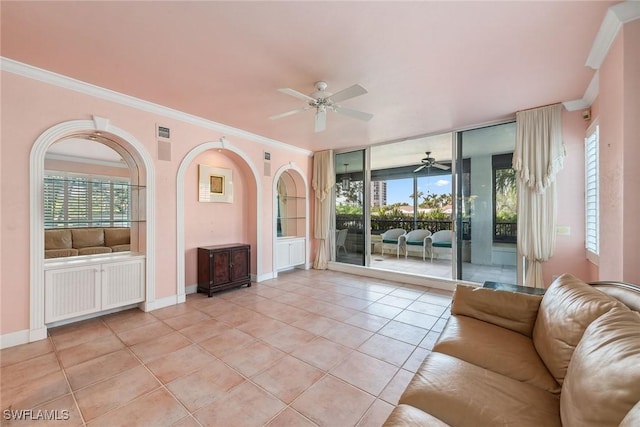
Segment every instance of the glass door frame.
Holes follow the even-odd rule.
[[[336,177],[340,171],[340,165],[335,162],[336,157],[341,154],[361,152],[362,156],[362,178],[363,182],[362,203],[363,245],[362,252],[363,254],[361,266],[369,267],[370,263],[371,252],[370,248],[371,244],[370,230],[371,228],[370,215],[370,205],[369,201],[370,193],[370,149],[366,146],[360,146],[337,150],[333,150],[334,170]],[[335,236],[337,231],[336,222],[336,213],[337,185],[333,185],[332,196],[332,220],[331,232]],[[335,239],[331,239],[330,260],[338,263]]]

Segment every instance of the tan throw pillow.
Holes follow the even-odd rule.
[[[586,330],[582,339],[576,348],[569,366],[561,392],[560,411],[563,425],[585,427],[618,426],[640,398],[640,313],[629,310],[616,308],[596,319]]]
[[[458,284],[454,293],[451,312],[455,315],[463,315],[500,326],[522,334],[526,336],[531,337],[539,306],[542,300],[542,296],[480,288],[466,285]]]
[[[533,332],[533,341],[536,350],[547,367],[558,383],[562,385],[572,355],[586,328],[598,317],[616,307],[626,308],[623,304],[611,297],[593,288],[581,280],[569,274],[564,274],[554,281],[547,290],[541,302]]]

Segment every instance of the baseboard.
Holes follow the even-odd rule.
[[[257,283],[264,281],[273,279],[277,277],[277,275],[272,272],[268,272],[257,276],[252,275],[252,281],[256,282]]]
[[[156,300],[151,303],[145,303],[143,311],[152,311],[167,307],[181,303],[176,295],[171,296]]]
[[[11,333],[0,335],[0,349],[12,347],[19,345],[28,343],[30,338],[30,331],[27,329],[18,331]]]
[[[190,285],[185,287],[185,294],[187,295],[197,293],[197,284],[193,284],[195,285]]]

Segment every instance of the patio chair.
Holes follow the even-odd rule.
[[[384,255],[384,251],[385,247],[390,248],[396,248],[397,258],[399,258],[400,248],[399,241],[399,237],[407,233],[404,229],[397,228],[393,228],[395,229],[390,229],[381,234],[382,242],[381,255]]]
[[[427,240],[431,234],[430,230],[422,229],[417,229],[399,237],[399,247],[405,251],[405,260],[408,256],[409,248],[418,246],[422,248],[422,257],[424,262],[426,260],[426,256]]]
[[[452,244],[453,232],[450,230],[442,230],[432,234],[432,235],[427,238],[427,244],[430,252],[431,262],[433,261],[434,253],[439,252],[452,252]]]
[[[342,230],[337,230],[336,239],[336,254],[337,256],[341,247],[344,251],[346,256],[348,253],[346,247],[346,238],[348,233],[348,229],[340,229]]]

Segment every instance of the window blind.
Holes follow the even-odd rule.
[[[593,129],[590,129],[585,140],[585,222],[586,226],[585,235],[585,244],[587,251],[595,255],[599,255],[599,152],[598,148],[599,134],[599,128],[597,124]]]
[[[130,226],[130,186],[128,182],[112,180],[108,178],[99,178],[88,176],[80,176],[65,174],[46,174],[44,181],[43,191],[44,203],[44,223],[46,228],[86,227],[101,226],[105,227]]]

